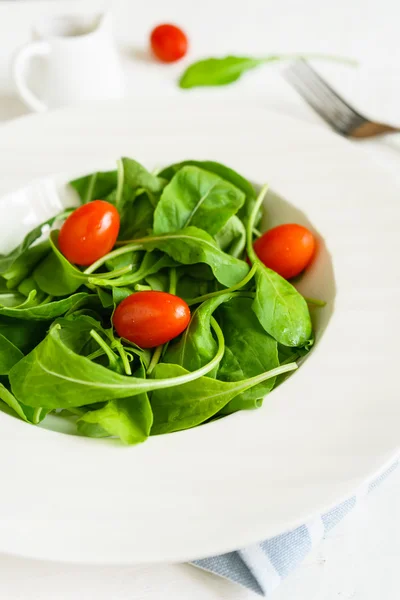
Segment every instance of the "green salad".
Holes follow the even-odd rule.
[[[82,204],[76,209],[71,208],[33,229],[11,253],[0,257],[0,408],[32,424],[38,424],[52,412],[75,423],[79,434],[96,438],[113,436],[130,445],[145,441],[149,436],[183,430],[243,409],[260,408],[264,397],[294,369],[313,344],[313,332],[307,301],[288,280],[306,267],[312,258],[311,233],[295,224],[278,227],[263,235],[258,230],[267,186],[258,193],[246,179],[228,167],[212,161],[188,161],[171,165],[154,175],[133,159],[121,158],[115,171],[97,172],[70,182]]]

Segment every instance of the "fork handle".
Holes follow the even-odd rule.
[[[356,128],[351,132],[350,137],[355,138],[370,138],[375,137],[386,134],[393,133],[400,133],[400,127],[394,127],[389,125],[373,122],[367,121],[362,124]]]

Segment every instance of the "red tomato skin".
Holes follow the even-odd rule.
[[[187,54],[188,44],[188,39],[184,32],[179,28],[171,24],[163,24],[154,28],[150,37],[150,44],[153,52],[160,61],[168,63],[177,61]]]
[[[169,293],[157,291],[144,291],[132,294],[122,301],[115,310],[113,317],[113,323],[118,335],[136,344],[142,348],[152,348],[168,342],[184,331],[189,323],[191,315],[189,307],[181,298]]]
[[[109,252],[115,244],[119,233],[120,219],[117,209],[111,204],[102,200],[95,200],[79,207],[68,217],[61,228],[58,240],[60,251],[71,263],[83,266],[88,266]]]
[[[268,231],[255,241],[254,248],[256,254],[263,264],[273,270],[286,279],[290,279],[301,273],[310,263],[313,257],[315,250],[315,239],[312,233],[304,227],[297,224],[285,224],[276,227]]]

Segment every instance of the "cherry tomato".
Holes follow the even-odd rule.
[[[268,267],[287,279],[294,277],[304,270],[310,262],[313,256],[315,249],[315,239],[312,233],[304,227],[297,224],[285,224],[276,227],[268,231],[255,241],[254,245],[254,249],[259,259]]]
[[[120,219],[117,209],[110,203],[100,200],[95,200],[79,207],[67,218],[60,231],[58,241],[61,252],[71,263],[83,266],[88,266],[106,254],[113,248],[119,233]]]
[[[113,317],[113,323],[118,335],[136,344],[142,348],[152,348],[170,341],[184,331],[190,320],[190,310],[188,306],[181,298],[165,292],[155,291],[144,291],[132,294],[122,301],[115,310]]]
[[[182,58],[187,53],[188,45],[188,41],[184,32],[179,28],[170,24],[163,24],[156,27],[151,33],[150,41],[152,50],[156,57],[164,63],[174,62]]]

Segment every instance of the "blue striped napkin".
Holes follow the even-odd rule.
[[[267,597],[291,571],[295,569],[312,549],[320,542],[327,533],[347,515],[366,494],[370,492],[386,478],[399,464],[398,459],[391,467],[372,482],[361,489],[355,495],[324,514],[317,516],[309,522],[290,531],[240,550],[196,561],[191,564],[228,579],[248,588],[261,596]]]

